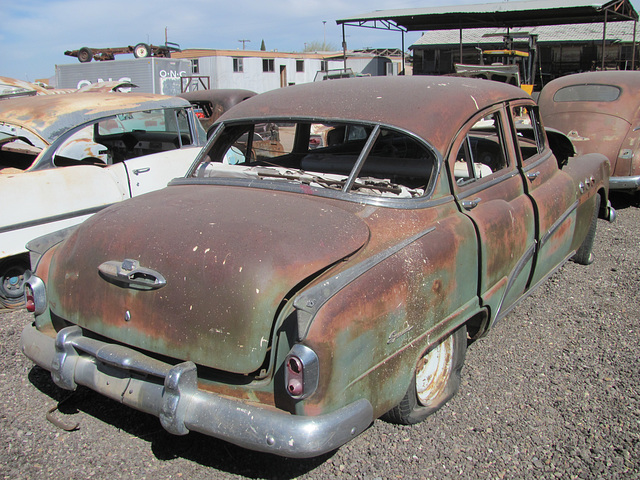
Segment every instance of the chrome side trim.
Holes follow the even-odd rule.
[[[89,208],[43,218],[1,227],[0,228],[0,233],[3,233],[15,230],[27,228],[69,219],[86,215],[94,214],[114,204],[107,204],[96,207]]]
[[[22,332],[21,347],[24,354],[38,365],[51,371],[55,383],[63,388],[73,390],[79,385],[83,385],[110,398],[139,410],[159,417],[162,426],[170,433],[180,435],[195,431],[227,441],[245,448],[289,457],[304,458],[317,456],[336,449],[368,428],[373,421],[373,408],[368,400],[360,399],[333,412],[316,416],[301,416],[220,396],[197,388],[197,367],[191,362],[170,365],[123,346],[110,344],[85,337],[79,327],[71,326],[61,330],[55,339],[29,325]]]
[[[410,237],[399,243],[357,264],[306,290],[295,298],[293,304],[297,311],[298,329],[298,341],[302,341],[306,336],[314,317],[322,306],[334,295],[363,274],[383,261],[429,233],[435,231],[436,227],[431,227]]]

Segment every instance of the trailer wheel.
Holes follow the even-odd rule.
[[[82,63],[86,63],[91,61],[93,57],[93,53],[91,49],[87,47],[82,47],[78,52],[77,59]]]
[[[134,49],[133,53],[135,58],[144,58],[150,56],[150,48],[147,44],[143,43],[138,43],[134,48]]]

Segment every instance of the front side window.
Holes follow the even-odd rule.
[[[419,197],[428,192],[436,171],[437,161],[435,154],[421,142],[406,133],[379,126],[354,123],[316,122],[300,121],[226,126],[223,132],[211,146],[208,153],[190,175],[199,178],[237,178],[289,182],[354,194],[390,197]]]
[[[617,100],[621,94],[621,90],[618,86],[594,84],[587,84],[585,85],[574,85],[565,87],[557,91],[554,96],[554,102],[574,102],[578,101],[597,102],[612,102]]]
[[[509,163],[505,151],[504,139],[499,112],[495,112],[484,116],[475,121],[472,126],[464,135],[463,140],[457,151],[454,163],[453,173],[456,184],[463,186],[492,175],[508,167]]]

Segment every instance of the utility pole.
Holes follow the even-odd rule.
[[[323,25],[323,50],[325,50],[326,46],[326,25],[327,21],[322,21]]]
[[[237,40],[243,44],[243,50],[245,50],[245,45],[246,43],[252,41],[247,39],[246,39]]]

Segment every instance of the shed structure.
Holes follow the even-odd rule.
[[[522,1],[406,9],[382,10],[337,20],[337,25],[342,25],[343,39],[343,51],[347,48],[345,30],[345,26],[352,26],[402,32],[402,50],[405,51],[404,34],[409,31],[420,31],[424,32],[454,30],[459,32],[458,62],[463,63],[464,55],[464,31],[471,29],[501,29],[509,35],[512,29],[559,25],[602,24],[602,45],[600,62],[601,68],[605,67],[607,32],[608,25],[612,22],[633,22],[633,38],[630,68],[635,68],[636,57],[635,40],[638,15],[629,0],[592,1],[580,0],[532,0]]]

